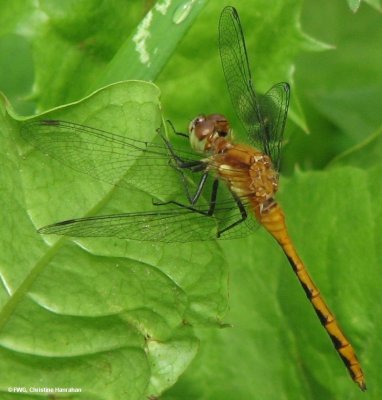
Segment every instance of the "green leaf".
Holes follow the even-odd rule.
[[[364,140],[367,135],[379,128],[380,120],[378,103],[382,85],[382,76],[380,72],[382,67],[382,57],[379,49],[382,38],[382,34],[379,28],[382,15],[367,7],[362,12],[355,15],[343,11],[339,2],[327,1],[319,4],[313,1],[308,3],[303,21],[305,26],[316,36],[320,37],[326,42],[333,44],[337,48],[331,52],[305,54],[301,57],[297,66],[301,71],[297,84],[302,88],[303,93],[320,114],[327,118],[330,122],[342,130],[352,139],[354,144],[358,141]],[[316,16],[320,15],[320,20],[326,20],[325,28]]]
[[[226,307],[225,268],[221,254],[213,243],[198,246],[145,244],[142,253],[142,245],[119,240],[102,239],[78,241],[79,246],[69,240],[48,238],[46,243],[34,228],[56,220],[93,213],[121,212],[152,201],[150,197],[132,187],[126,198],[126,191],[78,174],[32,148],[21,139],[18,132],[23,123],[12,119],[3,107],[1,164],[4,172],[0,187],[6,202],[1,209],[1,273],[5,290],[1,291],[0,336],[2,355],[0,366],[2,387],[81,387],[84,398],[139,399],[152,395],[158,395],[175,382],[196,354],[198,342],[191,328],[192,324],[217,324]],[[161,123],[159,111],[158,89],[150,83],[132,81],[109,86],[76,103],[58,108],[39,117],[46,119],[60,119],[87,124],[123,134],[127,133],[151,141]]]
[[[321,41],[333,45],[332,51],[301,54],[296,60],[295,89],[292,93],[292,104],[297,90],[306,120],[309,135],[302,134],[288,120],[289,136],[287,131],[286,135],[288,142],[284,150],[283,171],[288,174],[293,174],[296,166],[305,170],[324,168],[333,158],[363,141],[381,126],[380,109],[382,82],[381,78],[382,60],[379,49],[382,38],[379,34],[381,15],[368,7],[361,7],[360,13],[352,14],[346,6],[345,2],[335,2],[328,0],[317,2],[310,0],[305,3],[300,22],[306,31]]]
[[[380,0],[363,0],[366,1],[364,2],[368,4],[377,10],[377,11],[382,12],[382,5]]]
[[[6,35],[16,29],[20,22],[28,18],[33,10],[33,1],[29,0],[17,0],[10,2],[5,2],[1,4],[0,23],[0,36]]]
[[[101,79],[97,83],[102,85],[120,80],[129,79],[135,79],[152,80],[156,78],[173,52],[176,46],[183,36],[185,32],[192,24],[198,14],[205,4],[205,0],[199,0],[197,1],[177,1],[165,3],[157,2],[153,8],[149,11],[138,26],[128,38],[108,65]]]
[[[19,23],[17,33],[23,41],[32,48],[34,67],[30,72],[35,74],[32,96],[38,110],[46,109],[77,100],[104,85],[127,79],[135,79],[154,80],[168,60],[178,43],[204,6],[206,0],[189,1],[177,0],[170,2],[157,1],[150,10],[145,2],[128,2],[121,0],[100,3],[94,0],[89,0],[58,2],[49,0],[34,3],[28,19],[15,7],[16,14],[12,18]],[[21,63],[12,63],[24,68],[33,66],[32,60],[25,60],[25,55]],[[20,111],[30,111],[30,103],[28,109],[20,103]],[[8,50],[3,59],[9,59],[13,51]],[[14,96],[19,95],[10,90],[6,93]],[[31,82],[26,89],[31,90]],[[7,6],[5,12],[10,13]]]
[[[347,0],[348,2],[349,7],[354,13],[357,12],[361,4],[361,2],[362,0]],[[368,4],[372,7],[376,9],[377,11],[381,12],[382,10],[381,4],[380,0],[363,0],[363,1]]]
[[[349,7],[354,13],[357,12],[360,6],[361,2],[361,0],[347,0],[348,2]]]
[[[375,134],[370,136],[363,142],[355,146],[332,160],[329,166],[334,166],[351,165],[363,169],[371,168],[374,167],[375,161],[381,157],[382,151],[382,127]]]

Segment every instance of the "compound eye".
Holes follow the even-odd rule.
[[[195,127],[200,124],[206,121],[206,119],[204,115],[202,115],[197,117],[192,121],[192,125]]]
[[[194,132],[195,127],[199,125],[204,122],[205,122],[206,118],[204,115],[199,115],[190,122],[189,129],[190,134],[193,130]]]

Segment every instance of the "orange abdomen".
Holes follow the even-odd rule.
[[[334,315],[326,304],[317,287],[314,283],[301,259],[298,255],[286,229],[284,213],[277,203],[273,202],[270,206],[261,213],[257,202],[252,204],[256,216],[259,222],[268,230],[281,246],[316,313],[321,323],[326,330],[332,341],[334,346],[342,359],[352,378],[359,386],[362,390],[366,390],[366,386],[363,373],[358,359],[352,346],[345,336]]]

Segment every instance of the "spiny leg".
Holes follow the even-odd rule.
[[[175,161],[176,166],[174,166],[181,175],[183,183],[184,190],[188,200],[190,202],[191,206],[175,201],[161,202],[153,202],[154,205],[162,205],[173,204],[180,207],[188,209],[207,216],[212,216],[215,210],[218,185],[218,180],[214,179],[209,207],[208,211],[203,211],[199,210],[194,207],[200,196],[205,185],[208,175],[208,170],[203,174],[198,185],[196,192],[191,196],[188,183],[182,169],[188,169],[193,172],[199,172],[205,170],[208,165],[202,161],[185,161],[176,154],[170,142],[159,132],[160,135],[170,153],[173,161]],[[240,211],[241,218],[220,231],[216,232],[218,238],[225,232],[237,225],[241,223],[247,219],[247,213],[243,204],[237,195],[231,192],[232,195]],[[167,121],[174,133],[188,138],[188,135],[176,131],[174,126],[168,119]]]
[[[219,182],[218,179],[215,179],[213,184],[209,208],[206,212],[187,205],[174,201],[170,201],[162,203],[154,203],[154,205],[160,205],[173,204],[182,208],[185,208],[203,215],[208,216],[213,216],[216,206],[216,202],[218,186]],[[231,192],[232,195],[239,209],[241,216],[241,218],[223,229],[217,232],[216,237],[218,238],[225,232],[233,228],[246,220],[248,216],[247,212],[244,205],[238,196]],[[207,177],[207,173],[203,175],[198,188],[193,197],[191,204],[194,205],[200,196],[202,190],[205,183],[205,179],[203,180],[204,176]]]
[[[160,202],[160,203],[153,202],[153,204],[157,206],[164,205],[173,204],[179,207],[187,209],[198,213],[207,216],[212,216],[215,210],[216,204],[217,193],[219,182],[216,178],[213,183],[210,201],[208,210],[204,211],[193,207],[196,203],[200,196],[205,185],[206,180],[208,175],[207,171],[202,177],[200,181],[197,189],[195,193],[191,198],[191,206],[183,204],[179,202],[175,201]]]
[[[231,193],[240,211],[241,217],[240,219],[234,222],[227,227],[219,231],[218,230],[217,236],[218,238],[225,232],[229,230],[238,225],[246,220],[248,215],[243,203],[242,202],[238,196],[232,192]]]
[[[189,138],[189,135],[182,132],[180,132],[176,130],[174,125],[173,124],[170,120],[168,120],[166,121],[176,135],[181,136],[188,138]]]
[[[192,206],[196,202],[204,185],[207,178],[207,170],[206,172],[207,165],[204,161],[198,160],[185,161],[177,155],[173,148],[171,143],[164,137],[162,133],[158,129],[158,133],[163,141],[168,150],[170,154],[169,165],[175,169],[180,175],[185,193],[188,200]],[[205,171],[202,177],[198,186],[197,193],[192,196],[190,192],[189,184],[183,170],[187,169],[193,172],[200,172]],[[160,205],[160,203],[156,201],[155,205]],[[172,124],[171,125],[174,130],[175,134],[176,133],[174,128]]]
[[[157,129],[158,133],[168,150],[177,167],[185,169],[189,169],[195,172],[205,169],[205,162],[199,160],[185,161],[175,153],[175,152],[172,145],[169,140],[167,140],[165,136],[161,133],[160,129]],[[182,133],[174,131],[176,134],[188,137],[188,136]]]

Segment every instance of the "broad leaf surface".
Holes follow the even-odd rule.
[[[58,220],[96,213],[130,211],[152,206],[150,193],[113,187],[72,171],[27,146],[19,137],[19,122],[1,112],[1,203],[0,260],[3,289],[0,293],[1,398],[31,398],[7,393],[8,386],[81,387],[83,392],[71,398],[86,399],[143,399],[162,392],[173,385],[197,353],[197,338],[201,339],[199,354],[179,382],[160,398],[173,399],[381,399],[381,358],[379,311],[381,241],[380,176],[381,172],[380,125],[381,85],[380,14],[363,3],[354,15],[345,1],[296,1],[254,1],[250,8],[233,1],[241,17],[256,88],[263,92],[280,80],[292,82],[292,101],[285,139],[283,171],[292,176],[281,179],[280,199],[295,246],[356,349],[364,370],[369,391],[363,393],[352,383],[277,244],[262,230],[242,240],[174,246],[124,241],[88,239],[76,242],[36,235],[35,228]],[[19,112],[28,113],[82,98],[100,84],[111,64],[118,79],[139,77],[131,73],[139,64],[139,55],[130,40],[151,8],[168,2],[105,2],[97,11],[92,1],[77,1],[65,10],[65,3],[50,1],[18,1],[1,5],[0,84]],[[224,3],[210,2],[197,19],[191,12],[174,33],[162,36],[172,24],[167,14],[151,33],[168,51],[156,53],[150,69],[135,70],[141,79],[154,80],[189,25],[194,24],[173,55],[158,80],[166,116],[183,132],[189,120],[201,112],[224,112],[232,119],[235,130],[239,131],[225,85],[217,50],[217,21]],[[161,121],[156,89],[149,85],[132,83],[110,86],[79,103],[49,112],[46,118],[65,118],[125,134],[153,136]],[[230,271],[229,288],[230,311],[223,321],[233,326],[217,330],[227,305],[227,263]],[[379,0],[368,0],[375,10],[381,9]],[[138,112],[146,116],[140,121],[129,118]],[[198,2],[192,3],[198,13],[203,6]],[[177,145],[184,139],[171,137]],[[141,99],[149,100],[141,110]],[[299,173],[296,164],[306,170]],[[172,1],[174,7],[184,4]]]
[[[3,392],[10,386],[43,387],[80,387],[85,398],[118,399],[125,396],[135,399],[158,394],[174,383],[193,358],[197,349],[197,341],[190,326],[195,323],[216,324],[225,308],[225,274],[224,263],[216,245],[187,246],[174,257],[174,249],[182,250],[182,246],[162,246],[148,243],[143,245],[108,239],[81,243],[79,247],[67,240],[47,238],[47,243],[36,233],[35,228],[62,218],[90,213],[121,212],[151,203],[151,198],[133,187],[126,191],[78,174],[30,147],[17,135],[21,124],[5,114],[2,133],[2,162],[4,172],[1,185],[4,202],[2,209],[2,232],[1,274],[3,282],[0,343],[2,347],[1,384]],[[45,114],[43,118],[70,120],[124,134],[128,133],[151,141],[161,123],[158,105],[158,90],[151,84],[140,82],[127,82],[110,86],[75,104],[57,109]]]

